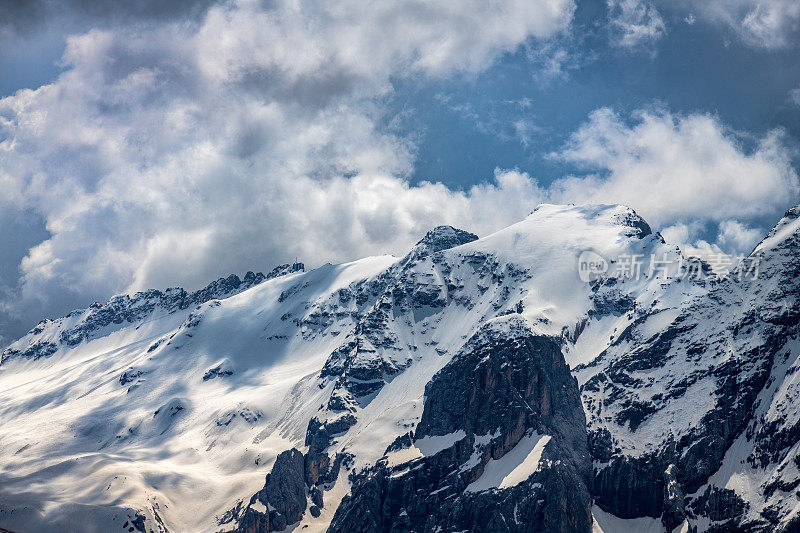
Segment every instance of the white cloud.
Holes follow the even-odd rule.
[[[737,220],[724,220],[717,227],[716,242],[711,243],[700,237],[704,229],[704,225],[697,221],[686,223],[678,222],[659,231],[667,242],[678,245],[687,257],[698,257],[709,263],[715,273],[723,274],[736,266],[741,258],[749,254],[764,234],[763,230],[750,228]]]
[[[683,253],[687,257],[697,257],[708,263],[712,268],[715,273],[722,274],[729,270],[732,265],[733,260],[731,256],[723,251],[718,245],[696,237],[700,230],[698,224],[691,224],[677,223],[661,230],[661,233],[667,243],[678,245]]]
[[[795,0],[606,0],[611,28],[616,31],[613,36],[616,44],[629,47],[656,41],[667,32],[666,20],[673,16],[691,26],[699,20],[726,28],[745,44],[754,48],[775,49],[796,45],[800,36],[800,2]]]
[[[666,31],[664,20],[656,7],[646,0],[607,0],[608,14],[614,34],[614,43],[624,47],[631,47],[645,44],[656,41],[664,35]]]
[[[195,287],[218,275],[247,268],[267,268],[298,255],[310,263],[344,260],[386,251],[401,252],[435,223],[452,223],[485,232],[520,219],[540,198],[540,191],[529,177],[514,172],[498,173],[493,183],[458,193],[436,184],[409,185],[404,179],[413,166],[414,145],[378,126],[385,114],[380,99],[391,90],[391,76],[445,76],[484,69],[500,54],[533,39],[545,39],[567,28],[575,7],[572,0],[510,0],[502,2],[304,2],[278,1],[265,11],[257,1],[245,1],[213,7],[199,23],[137,24],[136,28],[90,32],[70,38],[63,58],[64,72],[51,84],[0,99],[0,199],[18,209],[33,209],[46,223],[50,238],[31,249],[21,265],[23,302],[34,316],[58,301],[78,302],[104,298],[115,292],[180,283]]]
[[[705,0],[701,2],[682,0],[682,5],[708,21],[725,25],[737,34],[745,43],[754,47],[771,49],[785,47],[795,43],[800,29],[800,3],[795,0]],[[664,6],[675,6],[674,2],[662,0]]]
[[[553,185],[555,197],[577,201],[596,201],[628,203],[653,224],[660,226],[687,220],[721,221],[727,219],[744,219],[782,210],[788,201],[798,201],[798,177],[791,165],[791,154],[780,131],[769,132],[748,151],[736,134],[725,127],[714,117],[706,114],[676,115],[664,110],[641,111],[634,115],[635,121],[630,125],[609,108],[593,111],[588,121],[572,135],[566,147],[555,157],[584,166],[591,173],[587,176],[567,178]]]
[[[793,103],[798,106],[800,106],[800,87],[793,89],[789,92],[789,100]]]
[[[760,240],[764,237],[765,233],[761,229],[755,228],[749,228],[747,225],[735,220],[725,220],[720,223],[719,228],[719,233],[717,237],[717,242],[722,249],[726,249],[733,254],[749,254]]]
[[[5,291],[0,312],[12,307],[33,322],[59,302],[78,305],[122,291],[179,284],[198,286],[216,276],[251,268],[265,269],[298,256],[310,264],[346,260],[377,253],[402,253],[430,227],[447,222],[483,234],[517,221],[542,200],[627,202],[658,227],[686,218],[717,222],[740,220],[781,208],[797,194],[797,180],[780,134],[774,131],[748,150],[714,118],[704,115],[675,116],[663,111],[642,112],[632,126],[606,108],[594,112],[559,157],[586,166],[593,174],[563,180],[545,191],[528,174],[498,170],[490,182],[461,192],[433,183],[408,184],[416,149],[411,141],[379,126],[386,118],[382,99],[390,93],[392,76],[439,77],[483,70],[505,51],[559,34],[569,25],[575,6],[571,0],[509,0],[505,2],[322,2],[298,4],[287,0],[263,11],[260,2],[246,1],[214,7],[198,23],[139,23],[135,29],[90,32],[70,38],[63,60],[65,70],[53,83],[0,100],[0,203],[42,217],[51,236],[31,249],[21,264],[22,296]],[[720,242],[744,243],[752,230],[732,225]],[[535,125],[520,118],[510,133],[524,140]]]

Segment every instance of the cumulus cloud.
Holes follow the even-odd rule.
[[[552,195],[572,201],[596,201],[628,203],[648,220],[659,226],[685,220],[722,221],[728,219],[744,219],[782,210],[787,202],[798,199],[798,176],[791,164],[792,152],[780,130],[771,131],[756,141],[752,148],[747,149],[743,140],[713,116],[706,114],[675,115],[664,109],[638,111],[629,122],[609,108],[601,108],[591,114],[588,121],[573,134],[565,147],[554,157],[580,165],[587,171],[587,175],[567,178],[554,184]]]
[[[696,257],[702,259],[710,265],[715,273],[723,274],[728,270],[732,263],[731,256],[723,251],[717,244],[709,242],[697,236],[701,229],[701,225],[697,223],[688,224],[682,223],[676,223],[676,224],[663,228],[660,232],[666,242],[679,246],[684,255],[688,257]]]
[[[797,181],[781,132],[771,132],[749,148],[714,117],[649,110],[625,120],[609,109],[596,110],[555,157],[588,171],[544,189],[526,173],[500,169],[485,183],[460,192],[436,183],[409,184],[416,151],[413,141],[384,126],[394,77],[438,78],[482,71],[503,54],[557,36],[569,26],[575,7],[573,0],[357,2],[308,2],[243,0],[211,6],[191,24],[144,15],[134,27],[112,26],[70,36],[62,61],[63,71],[52,83],[0,99],[0,205],[5,212],[24,213],[43,224],[15,244],[21,260],[1,268],[3,273],[19,268],[19,286],[0,282],[0,336],[3,318],[15,313],[25,326],[43,317],[119,292],[179,284],[194,288],[217,276],[256,268],[265,269],[298,256],[311,265],[381,253],[404,253],[430,226],[452,223],[483,235],[521,219],[540,201],[629,203],[658,227],[686,218],[720,225],[778,209],[797,194]],[[754,230],[733,224],[720,229],[720,246],[743,246]],[[535,126],[520,120],[511,133],[524,141]],[[656,20],[644,13],[643,25]]]
[[[735,220],[725,220],[718,224],[715,242],[711,243],[699,236],[704,233],[704,225],[698,221],[687,223],[678,222],[661,230],[661,234],[667,242],[678,245],[686,256],[699,257],[708,263],[716,273],[725,273],[735,266],[741,258],[749,254],[764,234],[763,230],[756,228],[750,228],[745,224]]]
[[[564,148],[553,157],[581,165],[588,173],[556,181],[546,193],[553,201],[624,203],[630,205],[661,232],[666,240],[681,247],[685,254],[703,258],[718,272],[724,272],[735,263],[735,257],[748,254],[765,233],[763,228],[751,228],[745,221],[768,215],[778,217],[788,202],[797,202],[800,195],[798,176],[791,164],[793,151],[780,130],[769,132],[759,139],[751,140],[752,147],[747,148],[742,136],[726,127],[713,116],[706,114],[676,115],[662,108],[637,111],[627,120],[609,108],[601,108],[591,114],[588,121],[573,134]]]
[[[70,37],[62,60],[64,70],[53,83],[0,99],[0,196],[12,210],[31,210],[44,221],[49,236],[31,248],[21,262],[20,293],[14,295],[13,308],[34,318],[119,292],[180,283],[194,287],[227,272],[269,267],[298,255],[312,264],[386,252],[402,252],[433,224],[453,223],[485,232],[517,220],[539,201],[541,192],[529,177],[515,172],[498,173],[491,183],[460,192],[430,182],[412,186],[404,179],[412,169],[415,148],[410,141],[381,127],[385,112],[382,100],[391,90],[392,76],[440,77],[483,70],[501,54],[531,40],[548,38],[567,28],[575,7],[571,0],[516,0],[485,2],[271,2],[267,8],[260,1],[243,1],[212,6],[197,24],[146,21],[129,28],[97,29]]]
[[[753,250],[758,242],[764,237],[764,233],[762,229],[748,227],[747,225],[735,220],[725,220],[719,224],[719,233],[717,237],[717,242],[722,249],[725,249],[734,254],[747,254]]]
[[[611,25],[614,43],[624,47],[631,47],[648,44],[657,40],[665,34],[666,30],[664,20],[656,7],[646,0],[607,0],[608,15]]]

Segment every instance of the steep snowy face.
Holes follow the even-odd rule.
[[[800,244],[798,208],[793,208],[731,275],[708,284],[705,291],[672,305],[638,309],[629,325],[615,333],[610,346],[593,360],[576,368],[589,426],[591,448],[595,463],[595,496],[600,507],[620,517],[661,516],[669,529],[686,520],[704,530],[792,530],[798,526],[796,488],[799,482],[797,452],[800,418],[796,400],[800,395],[794,377],[798,362],[798,298],[800,294]]]
[[[132,323],[122,323],[110,332],[69,347],[64,345],[47,358],[24,357],[23,350],[0,365],[0,418],[5,422],[0,441],[3,459],[0,517],[5,528],[22,531],[53,530],[65,524],[86,523],[84,530],[109,531],[140,518],[158,532],[160,520],[172,531],[215,530],[218,515],[263,482],[263,470],[278,453],[292,446],[275,428],[287,411],[284,400],[308,373],[318,372],[338,344],[334,328],[326,338],[306,341],[303,329],[287,318],[289,314],[306,315],[308,302],[327,299],[341,287],[372,277],[396,261],[393,257],[379,257],[348,264],[281,276],[224,299],[215,299],[177,312],[154,315]],[[74,326],[70,321],[56,321],[52,331],[41,332],[56,338]],[[317,401],[312,393],[305,401]]]
[[[624,255],[677,255],[630,209],[619,206],[543,206],[519,223],[482,239],[453,228],[435,228],[405,258],[379,257],[280,276],[231,291],[161,305],[146,295],[130,298],[148,305],[106,303],[110,320],[93,308],[35,329],[5,352],[0,372],[0,418],[15,421],[0,434],[0,525],[29,532],[79,520],[101,531],[144,523],[148,530],[198,531],[288,525],[297,519],[310,530],[326,529],[350,485],[348,473],[376,465],[396,439],[417,427],[424,409],[425,386],[484,325],[502,316],[519,316],[533,335],[554,339],[569,359],[591,360],[600,352],[631,306],[651,304],[665,282],[655,276],[621,279],[613,284],[581,281],[577,259],[586,249],[611,260]],[[555,434],[550,429],[530,423],[526,439]],[[559,446],[525,441],[546,456]],[[296,487],[277,496],[274,487]],[[579,342],[592,336],[592,347]]]

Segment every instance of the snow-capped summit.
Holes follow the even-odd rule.
[[[799,233],[800,231],[800,206],[796,206],[789,209],[784,215],[778,223],[756,247],[754,253],[766,251],[782,244],[789,242],[796,244],[800,239]]]
[[[477,240],[477,236],[471,233],[449,226],[439,226],[428,232],[415,246],[413,250],[424,249],[429,253],[433,253],[451,248]]]
[[[628,236],[643,238],[651,234],[652,230],[645,220],[638,215],[632,208],[619,204],[590,204],[580,205],[570,204],[566,205],[552,204],[541,204],[527,217],[554,222],[568,218],[576,218],[613,224],[631,228]]]
[[[196,294],[174,289],[120,297],[38,326],[4,351],[0,375],[0,416],[6,423],[0,435],[0,527],[21,531],[51,531],[80,523],[83,530],[224,531],[525,530],[527,524],[549,530],[590,531],[593,513],[601,521],[667,527],[790,529],[797,525],[797,429],[800,425],[793,374],[797,361],[797,267],[792,255],[797,208],[789,213],[753,253],[763,271],[698,280],[664,264],[687,264],[677,247],[667,244],[629,207],[609,205],[541,205],[521,222],[482,238],[445,225],[432,230],[403,258],[382,256],[301,272],[278,268],[275,275],[222,279]],[[589,279],[582,278],[580,268],[594,268]]]

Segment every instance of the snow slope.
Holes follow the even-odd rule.
[[[0,526],[15,531],[125,531],[130,527],[151,531],[215,531],[236,529],[248,508],[263,515],[271,512],[257,497],[279,454],[295,447],[311,459],[318,452],[314,434],[322,435],[326,458],[344,458],[323,488],[325,505],[301,515],[294,529],[325,531],[350,485],[348,474],[376,464],[396,439],[415,429],[421,418],[426,385],[486,324],[506,315],[519,315],[534,334],[558,338],[582,390],[600,490],[636,492],[619,481],[638,459],[655,464],[645,486],[661,499],[663,468],[658,450],[680,438],[711,438],[693,430],[720,408],[721,377],[714,373],[731,358],[726,349],[751,354],[788,332],[743,325],[750,303],[772,317],[790,316],[768,303],[787,282],[792,253],[783,246],[797,233],[792,221],[783,221],[754,253],[763,254],[768,275],[759,283],[699,280],[650,270],[656,259],[675,264],[684,259],[628,207],[542,205],[522,222],[482,238],[448,227],[435,228],[403,258],[383,256],[296,273],[286,272],[193,296],[157,291],[129,302],[117,300],[41,324],[3,352],[0,376]],[[746,513],[758,513],[767,505],[762,489],[767,479],[797,480],[796,464],[781,450],[763,452],[768,464],[755,475],[741,465],[755,445],[746,439],[745,426],[756,417],[743,408],[740,423],[718,441],[720,459],[685,487],[699,502],[706,486],[731,487],[738,495],[758,501]],[[794,354],[756,364],[736,358],[744,382],[764,371],[774,377],[768,387],[754,382],[750,406],[758,395],[758,423],[748,432],[758,436],[759,428],[796,420]],[[509,489],[534,474],[549,436],[532,435],[490,466],[473,490]],[[642,276],[604,275],[592,283],[580,280],[578,258],[587,249],[617,265],[630,255],[643,258]],[[664,502],[611,505],[601,494],[597,524],[614,523],[608,512],[626,519],[662,515]],[[455,437],[441,442],[418,441],[390,460],[401,463],[459,445]],[[713,525],[702,505],[691,519],[703,528]],[[796,510],[784,497],[778,512],[781,520]],[[724,333],[738,323],[739,337]],[[699,338],[705,347],[687,351]]]

